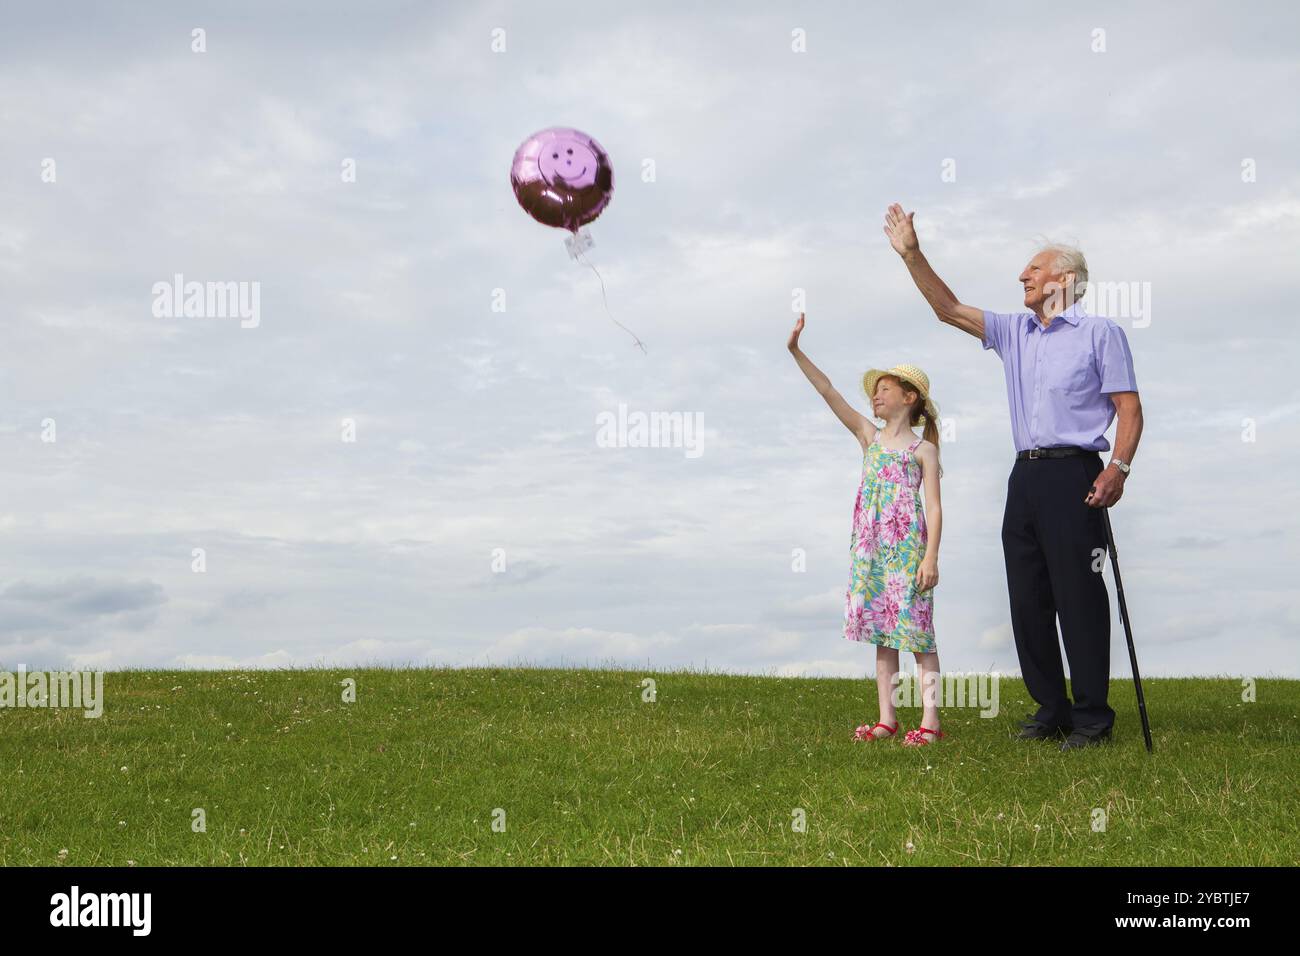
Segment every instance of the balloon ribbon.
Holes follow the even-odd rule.
[[[606,312],[611,321],[632,336],[637,347],[641,349],[643,353],[647,353],[646,347],[635,333],[614,318],[608,306],[604,281],[595,266],[584,257],[580,249],[575,254],[583,263],[588,265],[595,273],[600,283],[602,298]]]

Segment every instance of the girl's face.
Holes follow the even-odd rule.
[[[873,398],[873,411],[877,417],[887,419],[901,411],[905,410],[920,397],[915,393],[906,391],[898,380],[891,377],[883,377],[878,380]]]

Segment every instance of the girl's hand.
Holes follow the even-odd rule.
[[[917,574],[917,586],[919,591],[927,591],[935,587],[939,581],[937,559],[926,558],[922,561]]]
[[[790,336],[787,347],[792,352],[798,351],[799,339],[800,335],[803,330],[805,323],[804,313],[801,312],[799,317]]]

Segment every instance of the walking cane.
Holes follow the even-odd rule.
[[[1134,642],[1124,594],[1113,534],[1108,514],[1108,508],[1102,508],[1102,514],[1110,558],[1118,594],[1120,612],[1126,635],[1130,660],[1135,684],[1138,707],[1141,719],[1146,748],[1149,753],[1153,752],[1151,733],[1138,666]]]

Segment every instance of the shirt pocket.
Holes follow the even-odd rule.
[[[1090,351],[1082,351],[1071,349],[1062,354],[1054,356],[1048,367],[1050,378],[1047,386],[1056,392],[1077,393],[1096,391],[1099,387],[1099,380],[1095,367],[1094,358]]]

